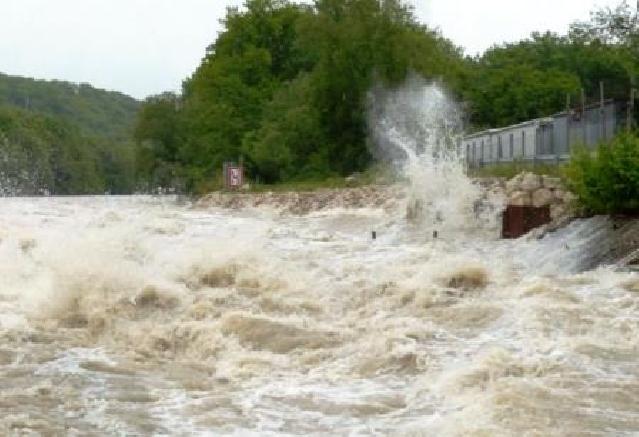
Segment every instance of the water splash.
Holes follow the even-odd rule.
[[[407,215],[411,221],[449,236],[465,230],[484,228],[493,229],[500,205],[492,200],[486,203],[484,191],[466,175],[465,161],[459,147],[463,124],[461,110],[440,85],[412,75],[401,87],[390,89],[379,86],[371,91],[369,97],[369,125],[374,148],[373,153],[380,159],[390,162],[401,175],[407,178],[410,184],[410,198]]]

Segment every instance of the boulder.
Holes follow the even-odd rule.
[[[552,221],[556,221],[568,215],[568,210],[566,206],[561,204],[557,205],[552,205],[550,209],[550,213]]]
[[[541,188],[542,184],[542,180],[540,176],[532,173],[524,173],[520,186],[520,190],[531,192]]]
[[[546,188],[542,188],[535,190],[532,194],[532,205],[536,207],[541,207],[549,205],[554,202],[554,197],[552,192]]]
[[[510,195],[512,193],[520,190],[521,182],[522,184],[523,174],[519,174],[506,182],[506,193]]]
[[[509,205],[518,206],[528,206],[532,204],[532,197],[530,193],[525,191],[515,191],[509,195],[508,202]]]
[[[553,203],[558,204],[565,204],[564,199],[566,196],[566,191],[562,189],[553,189],[555,190],[551,190],[554,198]]]

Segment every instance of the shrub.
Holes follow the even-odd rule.
[[[599,146],[595,153],[583,148],[575,150],[570,163],[566,168],[566,175],[568,186],[578,197],[581,205],[590,213],[611,213],[632,214],[639,213],[639,137],[635,134],[625,133],[620,135],[610,142]]]

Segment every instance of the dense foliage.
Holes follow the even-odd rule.
[[[97,138],[92,139],[84,136],[78,128],[62,120],[17,109],[0,108],[0,193],[5,194],[81,194],[102,193],[108,190],[117,193],[130,192],[134,185],[134,169],[133,164],[134,152],[131,145],[122,145]]]
[[[222,162],[243,160],[251,179],[267,183],[318,180],[343,176],[366,169],[371,163],[366,112],[368,93],[375,85],[397,86],[411,73],[443,83],[465,107],[471,129],[500,126],[550,114],[580,104],[582,89],[588,101],[599,99],[599,82],[604,81],[606,97],[626,100],[639,72],[639,16],[624,0],[618,8],[597,10],[590,21],[574,24],[565,35],[535,33],[527,40],[493,47],[481,56],[470,58],[437,32],[419,23],[406,0],[317,0],[300,4],[290,0],[246,0],[242,8],[228,8],[223,31],[207,50],[199,68],[184,82],[181,94],[167,93],[151,97],[141,105],[130,97],[75,84],[39,81],[0,75],[0,186],[0,190],[19,184],[21,192],[86,193],[104,192],[127,193],[139,188],[169,187],[191,192],[216,188],[221,179]]]
[[[106,91],[94,88],[87,84],[77,84],[60,81],[46,81],[5,75],[0,73],[0,106],[12,107],[55,117],[77,126],[84,133],[90,136],[120,139],[130,139],[139,105],[138,101],[122,93]]]
[[[576,77],[588,96],[596,96],[599,80],[605,83],[606,97],[624,101],[628,98],[629,90],[637,87],[637,77],[639,73],[639,2],[637,9],[632,8],[627,1],[623,1],[615,8],[605,8],[594,12],[590,21],[573,24],[567,37],[558,38],[550,35],[532,38],[537,48],[527,53],[538,55],[533,65],[561,66],[562,70]],[[639,137],[635,134],[623,133],[609,143],[601,144],[595,153],[584,148],[573,151],[571,161],[566,170],[569,187],[577,195],[582,207],[590,213],[619,213],[634,214],[639,213]],[[540,50],[550,43],[550,50]],[[635,124],[638,117],[635,112]]]
[[[605,97],[625,101],[629,99],[630,89],[637,86],[636,79],[639,74],[639,14],[624,1],[616,8],[606,8],[593,12],[591,21],[575,23],[566,35],[534,33],[528,40],[491,48],[469,64],[469,80],[462,92],[470,105],[470,113],[472,120],[477,127],[496,127],[548,115],[563,110],[569,102],[573,106],[580,106],[582,89],[587,101],[598,101],[600,94],[600,82],[604,83]]]
[[[35,194],[39,193],[70,194],[102,193],[106,191],[114,193],[131,193],[135,187],[135,143],[130,137],[139,103],[130,97],[117,93],[98,90],[86,85],[77,85],[64,82],[50,82],[0,75],[0,192],[4,194]]]
[[[403,81],[411,71],[445,83],[454,95],[466,102],[470,123],[476,128],[499,126],[548,115],[565,109],[568,100],[577,106],[583,90],[588,100],[598,99],[600,81],[604,81],[607,97],[626,99],[639,69],[636,51],[637,15],[624,3],[618,9],[596,12],[590,22],[575,24],[566,35],[533,34],[529,40],[493,47],[479,58],[464,58],[459,49],[437,33],[418,23],[407,3],[400,0],[317,0],[311,5],[300,5],[284,0],[246,0],[244,9],[230,8],[224,21],[225,29],[214,44],[210,46],[200,67],[185,81],[182,95],[165,94],[148,99],[139,115],[136,137],[141,146],[137,169],[154,185],[179,185],[189,190],[206,188],[218,177],[223,161],[243,159],[252,176],[268,183],[343,175],[364,169],[371,161],[366,141],[366,100],[369,89],[376,81],[391,86]]]
[[[371,162],[366,141],[366,94],[376,80],[392,85],[401,82],[410,70],[432,78],[446,75],[452,83],[458,83],[464,72],[461,52],[436,33],[417,23],[409,7],[399,0],[318,0],[311,6],[297,5],[284,0],[248,0],[243,10],[230,9],[224,22],[226,29],[210,47],[200,67],[185,83],[182,96],[164,95],[149,99],[140,114],[136,136],[143,145],[138,167],[154,181],[165,183],[172,180],[186,184],[187,189],[196,189],[215,177],[225,161],[243,159],[252,175],[266,182],[327,177],[347,174],[364,169]]]
[[[600,145],[595,154],[585,148],[575,152],[571,161],[566,170],[566,174],[570,189],[577,194],[582,205],[587,211],[594,213],[639,213],[639,137],[632,134],[623,134],[610,143]]]

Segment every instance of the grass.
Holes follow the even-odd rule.
[[[265,192],[269,191],[274,192],[299,192],[316,191],[324,189],[337,189],[355,186],[362,186],[359,183],[356,185],[348,183],[345,178],[339,177],[331,177],[326,179],[291,181],[272,184],[250,184],[249,192]]]
[[[481,178],[496,177],[510,179],[523,172],[530,172],[541,175],[545,175],[564,178],[565,164],[557,165],[516,161],[517,162],[495,164],[479,168],[472,168],[468,171],[469,176]]]
[[[238,191],[242,193],[283,192],[309,192],[327,189],[338,189],[362,187],[374,184],[386,184],[393,181],[393,175],[391,170],[382,166],[373,166],[361,173],[358,173],[355,178],[351,179],[339,176],[335,176],[318,179],[305,179],[268,184],[256,183],[249,181],[249,189]],[[204,194],[215,191],[223,191],[223,186],[222,181],[212,181],[199,189],[198,192]]]

